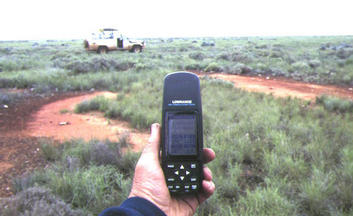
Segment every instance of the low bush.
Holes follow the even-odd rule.
[[[54,161],[60,158],[60,154],[59,150],[53,141],[47,140],[41,140],[41,150],[42,154],[47,161]]]
[[[284,216],[297,215],[297,211],[293,202],[289,200],[283,195],[275,188],[258,188],[253,191],[247,191],[247,196],[241,197],[237,203],[237,208],[239,211],[239,215],[250,216],[254,215],[265,216],[275,215]]]
[[[75,113],[83,113],[91,111],[100,111],[104,112],[108,108],[109,100],[103,96],[98,96],[93,99],[88,101],[89,100],[84,101],[74,107],[76,108],[74,109]]]
[[[206,58],[205,54],[201,52],[197,52],[193,53],[190,53],[189,56],[191,59],[198,60],[202,61],[202,60]]]
[[[26,93],[19,93],[3,92],[0,90],[0,106],[2,105],[6,105],[18,103],[20,101],[25,98],[27,98],[30,96]],[[0,80],[0,87],[1,89],[1,78]]]
[[[32,187],[18,193],[15,197],[9,198],[4,198],[0,203],[0,214],[4,216],[23,215],[49,216],[65,215],[69,216],[92,215],[79,209],[73,209],[71,205],[66,203],[61,199],[51,193],[49,189],[38,187]]]
[[[219,65],[219,64],[215,62],[211,62],[211,64],[210,62],[204,70],[206,72],[221,72],[223,71],[223,67]]]
[[[343,113],[349,112],[353,112],[353,101],[351,100],[332,97],[326,95],[322,95],[322,96],[316,98],[316,103],[322,105],[326,110],[331,111]]]
[[[93,140],[88,143],[81,140],[71,140],[55,147],[57,156],[49,158],[53,165],[44,170],[35,172],[21,177],[14,180],[14,185],[17,192],[25,191],[29,188],[39,186],[50,189],[54,194],[62,199],[67,206],[71,205],[75,208],[81,209],[96,215],[103,210],[103,209],[121,202],[126,198],[130,190],[131,180],[135,165],[138,158],[138,154],[130,152],[123,155],[121,152],[121,144],[108,141],[103,142],[97,140]],[[24,202],[29,203],[36,202],[35,197],[24,197]],[[46,208],[52,208],[52,203],[47,207],[45,203],[40,203]],[[52,143],[48,142],[45,147],[47,150]]]
[[[84,60],[79,60],[72,62],[69,63],[64,66],[64,68],[70,71],[74,74],[78,74],[85,73],[103,71],[125,71],[134,68],[136,63],[132,62],[124,61],[118,61],[112,58],[102,57],[93,57],[95,58]]]
[[[302,207],[304,211],[311,215],[328,215],[332,209],[334,209],[335,204],[334,197],[335,187],[334,185],[336,180],[334,173],[326,173],[314,167],[312,176],[310,180],[302,183],[300,186],[300,191],[299,195]]]
[[[22,56],[22,57],[3,58],[0,58],[0,67],[3,72],[7,72],[20,71],[33,69],[41,67],[42,65],[40,60],[35,58],[30,58]]]
[[[253,71],[252,68],[248,67],[241,63],[237,63],[237,64],[225,67],[224,72],[231,74],[248,74],[252,72]]]
[[[192,64],[187,64],[184,69],[190,71],[202,71],[206,68],[207,64],[206,66],[202,64],[198,63],[190,63]]]

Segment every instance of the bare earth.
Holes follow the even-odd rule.
[[[238,88],[253,92],[261,92],[271,94],[276,97],[287,97],[298,98],[306,100],[315,100],[317,96],[326,95],[330,95],[342,98],[353,99],[353,87],[341,87],[330,85],[322,85],[306,83],[281,78],[263,77],[252,77],[235,75],[223,74],[212,74],[208,76],[215,78],[221,79],[233,82],[235,87]]]
[[[116,98],[116,93],[108,92],[88,92],[79,94],[71,93],[42,98],[31,98],[21,102],[12,107],[4,108],[0,106],[0,197],[9,196],[13,194],[11,186],[12,182],[12,178],[33,170],[38,167],[43,167],[47,164],[40,155],[40,148],[39,139],[42,137],[50,138],[59,141],[75,138],[81,138],[87,140],[94,138],[99,139],[108,139],[117,141],[121,135],[128,134],[130,142],[134,151],[140,151],[149,138],[149,131],[139,131],[130,127],[128,122],[117,120],[107,120],[102,113],[97,112],[93,112],[86,114],[76,114],[73,112],[75,105],[84,101],[100,95],[110,98]],[[318,96],[325,94],[344,98],[353,99],[353,92],[352,87],[346,87],[328,86],[304,83],[284,79],[265,77],[251,77],[221,74],[211,74],[210,77],[227,80],[233,82],[235,87],[251,91],[268,93],[278,97],[295,97],[307,100],[314,100]]]

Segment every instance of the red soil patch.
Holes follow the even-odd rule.
[[[116,120],[109,120],[105,118],[102,113],[96,112],[85,114],[78,114],[74,113],[75,104],[76,105],[84,101],[100,95],[110,98],[115,98],[116,94],[109,92],[96,92],[96,93],[69,98],[51,103],[43,106],[34,116],[34,120],[28,123],[26,134],[33,137],[50,137],[56,140],[62,141],[74,138],[81,138],[87,141],[93,139],[98,139],[100,140],[109,139],[113,141],[118,141],[120,136],[124,134],[128,134],[130,143],[133,144],[133,148],[135,151],[139,151],[147,141],[149,135],[147,131],[141,132],[131,128],[127,122]]]

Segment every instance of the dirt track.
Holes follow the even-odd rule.
[[[133,145],[134,150],[140,150],[147,141],[148,137],[148,131],[141,132],[131,128],[127,122],[105,119],[101,113],[94,112],[87,114],[75,114],[73,111],[75,105],[83,101],[94,97],[98,95],[103,95],[106,97],[116,97],[116,94],[109,92],[91,92],[79,95],[71,93],[47,98],[32,98],[6,109],[0,108],[0,151],[0,197],[11,195],[11,178],[32,170],[37,167],[41,167],[45,166],[45,162],[39,155],[39,137],[49,137],[60,141],[73,138],[81,138],[88,140],[93,138],[117,140],[121,134],[130,134],[130,141]],[[235,87],[251,91],[269,93],[279,97],[285,97],[289,96],[309,100],[313,100],[318,96],[324,94],[353,99],[353,92],[351,87],[346,88],[333,86],[327,86],[317,85],[275,78],[248,77],[232,75],[218,74],[207,75],[211,77],[230,81],[234,83]]]
[[[341,87],[330,85],[320,85],[300,82],[286,79],[282,78],[270,77],[252,77],[235,75],[223,74],[212,74],[208,76],[215,78],[221,79],[233,82],[235,87],[238,88],[253,92],[261,92],[273,95],[277,97],[287,97],[298,98],[306,100],[315,100],[317,96],[326,95],[330,95],[343,98],[353,99],[353,87]]]

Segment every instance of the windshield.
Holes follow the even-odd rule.
[[[113,39],[119,37],[119,35],[117,31],[104,31],[100,32],[92,33],[91,38],[95,40],[104,39]]]

